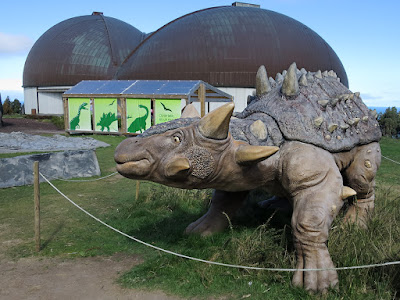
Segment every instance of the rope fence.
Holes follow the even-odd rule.
[[[118,172],[114,172],[110,174],[103,177],[98,178],[94,179],[82,180],[77,180],[63,179],[59,178],[57,179],[63,181],[68,182],[92,182],[97,181],[111,177],[117,174],[118,174]]]
[[[346,267],[328,268],[301,269],[285,268],[273,268],[257,267],[228,264],[219,262],[211,261],[193,257],[178,253],[155,246],[138,239],[123,232],[115,228],[96,217],[81,207],[69,198],[63,193],[47,179],[44,175],[39,172],[40,176],[55,190],[68,201],[77,208],[93,219],[110,229],[136,242],[159,251],[179,257],[194,261],[215,265],[234,268],[252,270],[274,271],[277,272],[314,271],[337,270],[346,270],[361,269],[379,267],[394,265],[400,264],[400,261],[389,262],[374,264],[355,266]]]
[[[381,155],[382,157],[392,162],[400,165],[400,162],[398,162],[389,158],[385,156]]]

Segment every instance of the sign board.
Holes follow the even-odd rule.
[[[155,124],[157,124],[180,118],[181,114],[181,99],[156,99],[155,102]]]
[[[90,98],[69,98],[68,101],[69,126],[69,130],[92,131],[92,126],[91,121]]]
[[[142,99],[126,98],[126,112],[127,116],[126,119],[126,123],[127,132],[132,133],[141,133],[147,129],[151,126],[151,99]]]
[[[117,112],[118,102],[116,98],[96,98],[94,101],[94,105],[95,127],[95,131],[118,132],[118,123]]]

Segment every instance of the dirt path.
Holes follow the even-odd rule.
[[[3,118],[3,125],[0,129],[0,132],[6,133],[17,132],[22,132],[32,134],[39,134],[43,133],[56,134],[62,134],[66,131],[58,129],[53,123],[46,122],[33,119],[19,118]]]
[[[55,258],[24,258],[16,262],[0,260],[0,299],[7,299],[11,300],[16,299],[39,299],[43,300],[57,299],[61,300],[66,299],[118,299],[122,300],[129,299],[152,300],[177,300],[178,298],[168,296],[161,292],[146,292],[129,289],[124,289],[114,282],[124,272],[141,262],[138,257],[123,255],[115,255],[111,257],[98,257],[71,259],[64,260]]]

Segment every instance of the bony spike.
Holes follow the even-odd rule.
[[[275,153],[279,150],[279,147],[273,146],[257,146],[245,145],[241,145],[236,151],[235,155],[235,159],[238,164],[256,163],[261,161],[269,157]]]
[[[344,200],[352,196],[358,195],[357,194],[357,192],[351,188],[347,186],[343,186],[342,191],[342,199]]]

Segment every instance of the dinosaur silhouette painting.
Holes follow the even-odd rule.
[[[70,128],[71,130],[75,130],[80,128],[79,121],[80,123],[80,118],[81,110],[88,110],[88,108],[86,106],[89,104],[86,102],[84,102],[79,106],[77,115],[70,121]]]
[[[112,123],[118,120],[116,114],[114,113],[109,112],[106,114],[107,113],[103,113],[101,117],[99,123],[98,121],[97,126],[99,126],[102,128],[99,130],[104,131],[105,128],[107,128],[108,133],[110,131],[110,127]]]
[[[168,111],[172,112],[172,110],[168,108],[161,102],[160,103],[162,106],[164,110],[164,111]]]
[[[146,121],[149,115],[149,110],[146,106],[138,104],[140,105],[137,105],[141,108],[146,110],[146,112],[144,115],[137,118],[130,124],[128,128],[128,132],[132,132],[133,133],[139,131],[140,131],[141,134],[145,129],[146,131]]]

